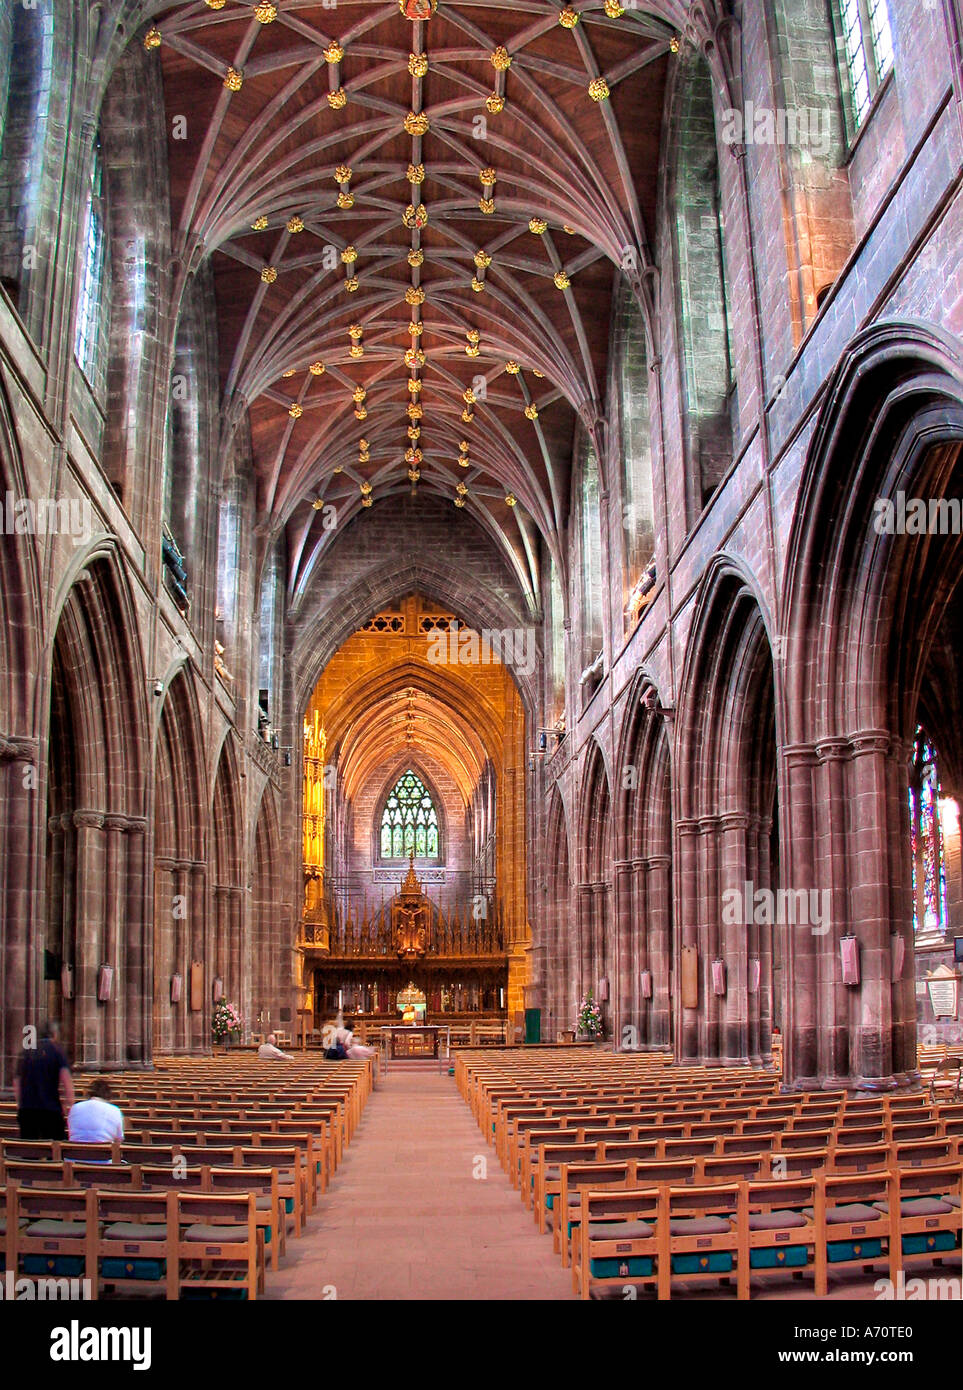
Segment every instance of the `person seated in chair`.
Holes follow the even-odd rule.
[[[110,1102],[111,1090],[106,1080],[96,1079],[91,1084],[87,1099],[76,1103],[70,1108],[67,1120],[70,1141],[82,1143],[108,1143],[125,1138],[122,1110]]]
[[[356,1041],[353,1032],[342,1023],[335,1032],[336,1042],[340,1042],[344,1049],[345,1055],[353,1061],[375,1056],[375,1050]]]
[[[258,1056],[264,1058],[274,1058],[291,1059],[291,1054],[287,1054],[277,1047],[277,1043],[276,1034],[272,1032],[268,1035],[266,1040],[258,1047]]]

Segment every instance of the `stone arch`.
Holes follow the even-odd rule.
[[[622,774],[616,795],[616,829],[615,894],[617,935],[619,1038],[627,1025],[633,1030],[622,1044],[631,1047],[666,1047],[671,1045],[672,903],[672,803],[670,738],[655,684],[645,670],[638,672],[629,692],[618,761]],[[651,993],[643,992],[643,971],[651,976]]]
[[[153,981],[154,1045],[157,1052],[187,1052],[204,1048],[207,1038],[208,1008],[192,1009],[188,984],[192,962],[207,965],[207,881],[206,858],[207,823],[204,772],[206,761],[195,688],[187,666],[181,666],[168,684],[156,737],[154,775],[154,962]],[[171,1001],[171,977],[179,973],[184,985],[179,1003]]]
[[[680,684],[684,696],[678,715],[677,750],[676,894],[678,915],[677,950],[689,945],[698,951],[699,1005],[677,1009],[676,1045],[682,1058],[734,1064],[766,1062],[771,1052],[774,940],[783,960],[783,943],[778,934],[790,930],[773,922],[779,876],[775,677],[766,621],[753,581],[737,564],[720,556],[709,569],[699,597]],[[725,992],[713,992],[712,964],[724,962]],[[752,885],[751,901],[744,902],[745,884]],[[766,895],[757,907],[756,892]]]
[[[61,1017],[77,1065],[121,1066],[149,1059],[152,1031],[143,998],[149,989],[151,955],[145,894],[148,766],[144,675],[130,594],[111,547],[91,554],[64,597],[53,640],[47,761],[47,868],[45,948],[50,962],[60,961],[74,968],[73,997],[62,996],[59,979],[47,980],[47,1011]],[[114,966],[111,1000],[98,1002],[98,970],[103,963]]]
[[[938,528],[953,512],[939,510],[963,490],[963,358],[955,341],[928,325],[881,323],[857,336],[844,353],[830,382],[806,463],[790,540],[782,606],[787,645],[787,796],[794,809],[794,838],[787,846],[792,883],[829,896],[835,930],[817,939],[793,938],[793,1035],[786,1073],[802,1086],[813,1078],[846,1080],[877,1089],[912,1081],[916,1075],[916,1013],[907,794],[913,731],[920,720],[945,754],[950,795],[961,790],[963,675],[957,655],[963,636],[954,610],[963,549],[959,525],[944,535],[930,533],[931,508]],[[861,984],[844,987],[838,967],[838,936],[852,932],[860,945]],[[925,532],[900,532],[897,508],[922,498]],[[907,963],[893,981],[892,955],[900,938]],[[851,818],[855,798],[860,808],[858,826]]]

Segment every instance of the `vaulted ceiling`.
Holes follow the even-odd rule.
[[[249,412],[261,517],[287,527],[290,590],[302,587],[331,537],[322,504],[336,506],[339,525],[361,508],[411,488],[437,493],[474,514],[507,556],[530,596],[538,594],[537,533],[557,555],[566,518],[575,422],[580,417],[598,446],[605,395],[613,284],[622,270],[642,300],[653,241],[665,73],[677,44],[670,22],[613,0],[580,0],[565,8],[548,0],[328,0],[196,0],[162,9],[144,43],[164,67],[174,240],[182,277],[210,255],[215,277],[224,415],[228,428]],[[667,4],[663,13],[680,25],[683,6]]]

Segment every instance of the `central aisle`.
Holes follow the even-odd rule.
[[[285,1266],[267,1280],[267,1298],[318,1299],[333,1285],[339,1299],[369,1300],[484,1299],[539,1300],[572,1298],[570,1271],[562,1269],[549,1237],[539,1237],[531,1213],[524,1208],[457,1091],[452,1076],[396,1070],[383,1079],[367,1103],[360,1124],[339,1169],[300,1240],[289,1239]],[[487,1176],[472,1177],[477,1157],[486,1160]]]

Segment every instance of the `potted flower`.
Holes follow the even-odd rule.
[[[230,1042],[239,1042],[242,1026],[242,1019],[237,1007],[233,1004],[221,999],[216,1002],[213,1007],[211,1027],[214,1042],[225,1046]]]
[[[596,1041],[601,1038],[603,1029],[601,1010],[590,991],[580,1004],[576,1023],[577,1035],[580,1040]]]

